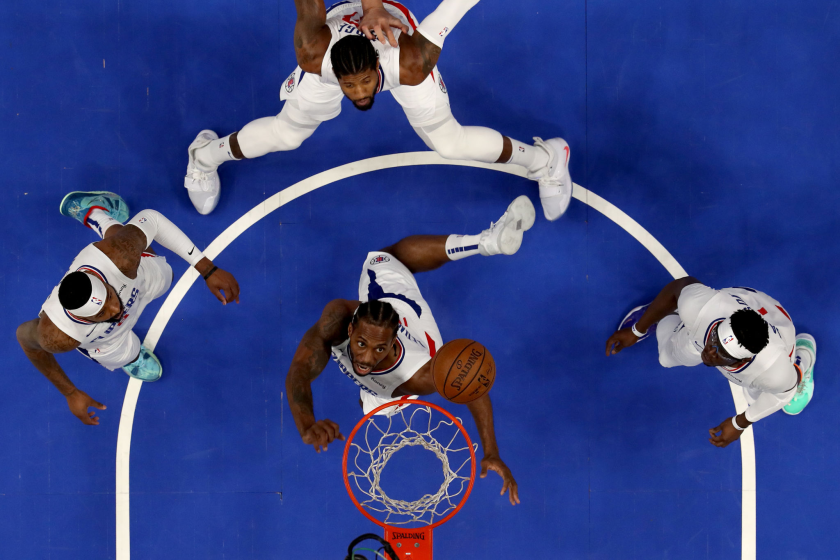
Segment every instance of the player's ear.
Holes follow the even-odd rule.
[[[348,337],[350,337],[352,335],[353,331],[353,326],[352,322],[348,324]]]

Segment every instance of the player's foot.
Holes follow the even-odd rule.
[[[162,366],[156,356],[150,351],[141,345],[139,357],[122,368],[130,377],[146,382],[153,382],[159,380],[162,375]]]
[[[117,194],[106,191],[75,191],[66,195],[60,203],[60,214],[74,218],[86,226],[86,220],[92,210],[98,208],[102,210],[121,223],[129,219],[129,208],[126,202]]]
[[[217,134],[210,130],[202,130],[188,148],[189,160],[184,184],[188,191],[190,199],[200,214],[205,215],[210,213],[217,205],[220,193],[220,179],[215,168],[210,171],[205,171],[196,166],[195,152],[218,138]]]
[[[479,241],[479,251],[481,255],[486,256],[499,254],[512,255],[516,253],[521,245],[524,232],[533,226],[535,219],[535,209],[528,196],[522,195],[515,199],[509,206],[501,218],[481,233]]]
[[[537,171],[528,173],[528,178],[539,182],[539,192],[545,216],[550,221],[557,220],[567,209],[571,200],[573,188],[573,183],[568,170],[568,166],[570,159],[570,148],[563,138],[554,138],[544,141],[538,137],[534,137],[535,145],[547,151],[549,155],[549,162],[547,166]]]
[[[808,405],[813,395],[814,387],[814,383],[813,372],[816,359],[816,343],[814,337],[808,334],[803,333],[796,336],[796,352],[804,351],[810,353],[811,357],[811,361],[810,366],[807,370],[802,372],[802,379],[798,385],[796,394],[789,404],[783,408],[784,412],[790,415],[797,415]]]
[[[636,307],[629,312],[620,323],[618,330],[632,327],[633,325],[637,323],[649,306],[650,304],[640,306]],[[639,338],[637,342],[639,342],[647,338],[656,332],[657,323],[653,323],[643,336]]]

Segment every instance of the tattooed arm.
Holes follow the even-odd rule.
[[[434,68],[440,55],[441,49],[424,37],[421,33],[416,32],[412,35],[401,34],[399,38],[400,50],[400,84],[412,86],[418,85],[424,81]]]
[[[320,75],[322,61],[331,40],[331,34],[326,24],[326,10],[323,0],[295,0],[297,15],[294,33],[294,46],[298,65],[306,72]]]
[[[88,408],[93,407],[104,410],[106,406],[94,400],[85,393],[77,388],[67,376],[58,363],[53,354],[68,352],[78,347],[79,342],[65,334],[42,312],[39,318],[22,324],[18,328],[16,333],[19,344],[26,355],[37,369],[66,397],[69,410],[84,423],[91,425],[98,425],[99,421],[94,412],[88,412]]]
[[[326,305],[319,321],[304,334],[295,353],[286,378],[286,386],[287,396],[294,421],[305,444],[313,445],[316,451],[326,450],[329,443],[336,439],[345,440],[337,424],[328,419],[315,420],[311,385],[312,381],[317,378],[329,362],[332,347],[342,343],[348,336],[348,326],[360,302],[336,299]]]

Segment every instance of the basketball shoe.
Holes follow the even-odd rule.
[[[202,130],[188,148],[189,161],[184,182],[185,187],[188,191],[190,199],[200,214],[205,215],[210,213],[217,205],[220,193],[220,179],[215,168],[209,171],[199,168],[195,158],[195,152],[199,149],[218,139],[218,135],[210,130]]]
[[[632,327],[633,325],[637,323],[649,306],[650,304],[640,306],[636,307],[629,312],[620,323],[618,330]],[[656,329],[657,323],[653,323],[643,336],[639,338],[637,342],[640,342],[655,333]]]
[[[796,336],[796,353],[805,352],[810,354],[811,362],[807,370],[802,372],[802,378],[798,385],[796,393],[793,399],[783,408],[784,412],[790,415],[797,415],[808,405],[813,395],[814,387],[814,383],[813,372],[816,359],[816,343],[814,337],[808,334],[803,333]]]
[[[568,170],[568,166],[570,159],[570,150],[566,141],[561,138],[554,138],[544,141],[538,137],[534,137],[535,145],[541,147],[549,153],[549,161],[547,166],[534,172],[529,172],[527,178],[537,180],[539,184],[539,192],[545,216],[550,221],[557,220],[567,209],[571,200],[573,189],[573,183]]]
[[[141,345],[138,358],[133,361],[122,368],[130,377],[146,382],[153,382],[159,380],[162,375],[162,367],[160,362],[152,352]]]
[[[479,253],[484,256],[489,256],[499,254],[512,255],[516,253],[521,245],[524,232],[533,226],[535,219],[535,209],[529,198],[522,194],[512,202],[499,220],[491,224],[491,226],[480,234],[479,243]]]
[[[60,214],[76,219],[88,228],[86,221],[92,210],[96,208],[103,210],[113,218],[121,223],[129,219],[129,208],[126,202],[117,194],[106,191],[74,191],[66,195],[60,203]]]

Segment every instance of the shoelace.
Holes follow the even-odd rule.
[[[207,174],[196,167],[195,167],[184,177],[192,179],[193,185],[197,186],[201,190],[206,190],[205,186],[201,183],[207,181]],[[190,187],[187,187],[191,190],[197,190]]]

